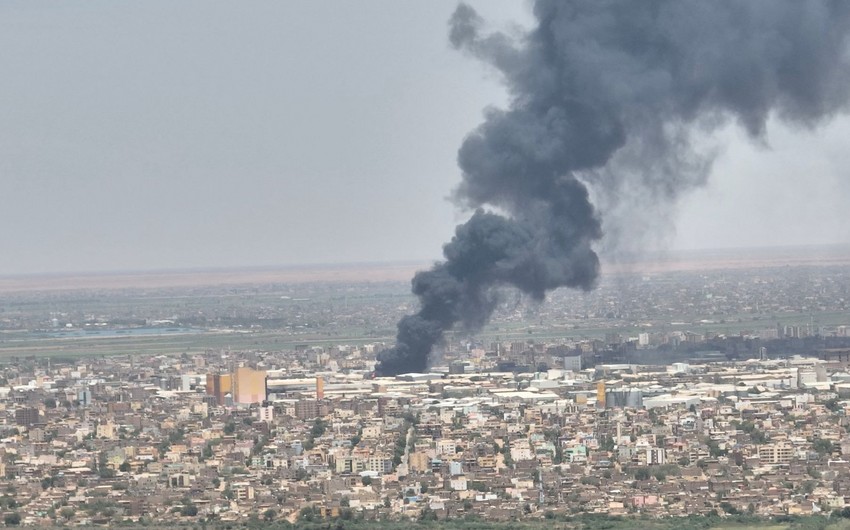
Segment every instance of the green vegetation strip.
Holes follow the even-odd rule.
[[[113,522],[112,526],[131,529],[162,530],[192,530],[196,529],[215,530],[364,530],[370,529],[385,530],[437,529],[460,530],[630,530],[637,528],[644,530],[850,530],[850,520],[839,515],[787,516],[768,518],[743,515],[723,517],[717,516],[698,516],[655,518],[642,516],[625,517],[589,514],[566,517],[550,515],[541,519],[508,521],[485,521],[471,516],[445,520],[412,520],[379,521],[356,518],[321,519],[310,521],[300,520],[294,524],[283,521],[272,521],[255,516],[245,521],[236,522],[208,521],[163,525],[145,517],[139,522]]]

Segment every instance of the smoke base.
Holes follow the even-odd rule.
[[[592,289],[600,269],[594,246],[603,236],[601,217],[612,216],[606,247],[616,247],[636,235],[623,218],[647,200],[660,219],[682,193],[707,181],[714,155],[694,148],[694,133],[708,134],[733,119],[756,141],[766,141],[766,121],[772,115],[793,126],[811,128],[847,109],[850,89],[850,2],[835,0],[643,0],[538,0],[532,5],[536,26],[519,38],[484,31],[484,20],[470,7],[461,3],[449,21],[449,40],[453,46],[491,65],[501,74],[511,99],[507,109],[487,109],[483,123],[466,137],[457,155],[463,178],[454,196],[459,204],[476,211],[444,248],[445,261],[413,277],[413,292],[419,297],[420,310],[400,320],[396,346],[379,354],[376,372],[386,375],[427,369],[429,352],[447,330],[458,326],[474,332],[487,322],[497,302],[495,290],[507,284],[540,301],[549,290],[561,287]],[[591,202],[588,186],[603,209],[602,214]]]

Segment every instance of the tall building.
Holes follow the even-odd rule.
[[[273,421],[274,415],[274,406],[267,406],[265,407],[260,407],[256,410],[258,410],[258,417],[259,421],[270,423]]]
[[[662,465],[666,463],[666,450],[663,448],[652,447],[648,447],[646,450],[646,461],[647,465]]]
[[[641,389],[623,388],[617,389],[609,389],[605,391],[604,404],[606,408],[632,408],[639,409],[643,407],[643,393]]]
[[[210,396],[214,396],[218,405],[224,405],[226,400],[225,397],[228,393],[232,393],[232,376],[229,374],[208,374],[206,384],[206,394]]]
[[[780,442],[776,444],[762,445],[758,445],[758,455],[762,463],[769,464],[787,464],[794,458],[794,448],[792,444]]]
[[[564,357],[564,369],[570,371],[577,372],[581,371],[582,365],[582,355],[569,355]]]
[[[40,422],[40,413],[37,408],[27,407],[23,408],[18,408],[15,413],[16,424],[22,426],[30,426]]]
[[[86,407],[92,404],[93,399],[91,390],[87,388],[79,391],[77,396],[77,400],[80,406]]]
[[[316,400],[320,400],[324,399],[324,379],[319,375],[316,379]]]
[[[308,400],[301,400],[295,403],[295,414],[298,419],[303,420],[310,420],[319,416],[319,411],[318,402],[315,400]]]
[[[596,408],[604,409],[606,405],[606,387],[604,382],[597,382],[597,395]]]
[[[248,367],[241,367],[236,370],[232,377],[233,381],[232,388],[233,401],[237,404],[246,404],[261,403],[267,399],[267,387],[266,383],[267,375],[265,371],[261,370],[254,370]]]

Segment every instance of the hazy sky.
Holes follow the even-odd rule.
[[[505,96],[495,72],[449,47],[446,24],[457,2],[441,1],[131,2],[98,1],[48,2],[24,0],[0,2],[0,224],[0,274],[61,271],[92,271],[433,259],[466,215],[445,198],[461,179],[454,158],[464,136],[480,122],[484,107],[504,104]],[[850,242],[850,217],[848,173],[850,121],[842,119],[813,133],[770,127],[769,146],[757,145],[732,128],[722,134],[720,154],[709,186],[684,198],[668,242],[674,249]],[[530,21],[526,3],[485,1],[470,2],[497,27]]]

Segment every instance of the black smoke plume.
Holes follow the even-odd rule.
[[[511,99],[507,109],[487,109],[484,122],[464,140],[457,158],[464,177],[456,193],[458,202],[477,211],[444,248],[445,261],[413,277],[413,291],[420,299],[420,311],[399,321],[396,347],[379,354],[378,374],[389,375],[427,369],[428,355],[446,331],[458,325],[474,331],[486,323],[496,304],[494,288],[511,285],[539,300],[557,287],[593,288],[600,266],[592,245],[603,236],[600,217],[590,200],[588,186],[609,204],[629,193],[648,193],[658,205],[672,202],[680,192],[703,182],[711,167],[711,157],[691,147],[694,135],[709,133],[733,119],[755,139],[765,139],[767,119],[772,116],[790,124],[811,128],[847,108],[850,85],[850,2],[835,0],[538,0],[534,4],[535,27],[519,37],[483,32],[483,21],[470,6],[461,4],[451,18],[449,36],[452,45],[492,65],[501,74]]]

